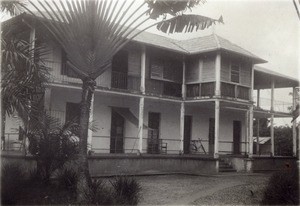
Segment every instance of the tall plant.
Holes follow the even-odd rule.
[[[79,161],[78,167],[79,177],[78,189],[83,191],[92,182],[89,174],[87,156],[87,140],[91,100],[96,86],[95,79],[110,67],[112,57],[132,39],[145,29],[156,25],[158,30],[171,33],[176,32],[190,32],[205,29],[217,22],[222,22],[222,17],[218,20],[198,15],[184,14],[185,9],[190,9],[203,1],[199,0],[173,1],[163,1],[149,0],[141,1],[93,0],[95,1],[86,0],[54,1],[56,0],[42,1],[33,1],[29,0],[29,6],[23,7],[32,14],[43,17],[42,23],[52,34],[61,45],[66,52],[68,61],[67,63],[82,81],[82,93],[80,123],[80,130],[79,134],[80,138]],[[149,23],[154,19],[159,21],[146,27],[138,32],[135,30]],[[82,199],[80,194],[84,194],[79,191],[79,200]]]

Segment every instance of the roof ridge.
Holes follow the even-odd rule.
[[[221,47],[220,42],[218,38],[220,37],[214,33],[212,34],[217,44],[217,48],[220,49],[221,49]]]
[[[181,46],[176,43],[176,41],[178,42],[178,40],[173,40],[174,41],[170,41],[172,44],[178,47],[183,50],[188,54],[190,54],[190,52]]]

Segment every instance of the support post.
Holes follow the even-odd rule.
[[[185,110],[185,106],[184,102],[181,102],[180,113],[180,153],[183,153],[184,147],[184,122]]]
[[[245,113],[245,123],[246,127],[245,132],[246,142],[246,146],[245,151],[246,149],[246,154],[249,154],[249,113],[248,109]]]
[[[215,100],[215,129],[214,150],[214,158],[218,158],[219,156],[219,131],[220,115],[220,100]]]
[[[248,152],[249,157],[252,157],[253,155],[253,105],[251,105],[249,109],[249,154]]]
[[[138,130],[139,146],[139,152],[141,155],[143,148],[143,129],[144,113],[144,97],[140,97],[139,104],[139,115]]]
[[[186,76],[185,78],[186,70],[186,63],[184,57],[183,60],[183,65],[182,69],[183,67],[182,72],[182,98],[185,99],[186,99],[186,81],[185,83]]]
[[[260,89],[257,89],[257,108],[260,108]]]
[[[88,130],[87,148],[88,153],[90,153],[92,150],[92,137],[93,133],[92,129],[90,129],[92,127],[93,121],[94,104],[94,95],[93,93],[91,100],[90,116],[89,117],[89,127],[91,127]]]
[[[296,124],[296,120],[294,120],[292,125],[293,133],[293,156],[296,157],[297,155],[297,134],[296,127],[297,129]],[[296,94],[297,92],[295,87],[293,87],[293,105],[292,107],[294,112],[296,109],[296,102],[297,96]]]
[[[146,62],[146,48],[143,44],[142,46],[141,53],[141,80],[140,91],[143,93],[141,94],[145,94],[145,78]]]
[[[256,154],[260,155],[260,146],[259,142],[260,142],[259,138],[260,126],[260,119],[258,118],[256,118],[257,122],[256,120],[257,124],[257,137],[256,150]]]
[[[270,121],[271,123],[270,128],[271,142],[271,156],[275,156],[274,150],[275,152],[274,147],[274,114],[272,114],[271,117],[271,121]]]
[[[51,109],[51,90],[52,92],[51,88],[47,87],[45,88],[44,101],[44,108],[46,111],[50,111]]]
[[[274,91],[275,85],[274,78],[272,78],[271,83],[271,109],[272,113],[274,110]]]
[[[221,94],[221,54],[219,51],[216,56],[215,65],[216,82],[215,94],[216,96],[220,96]]]

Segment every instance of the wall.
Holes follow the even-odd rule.
[[[200,66],[200,74],[201,82],[210,82],[215,81],[216,77],[215,70],[215,55],[211,55],[207,56],[201,57]]]

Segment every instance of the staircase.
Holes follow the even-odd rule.
[[[237,172],[232,166],[232,165],[223,159],[220,159],[219,162],[219,172]]]

